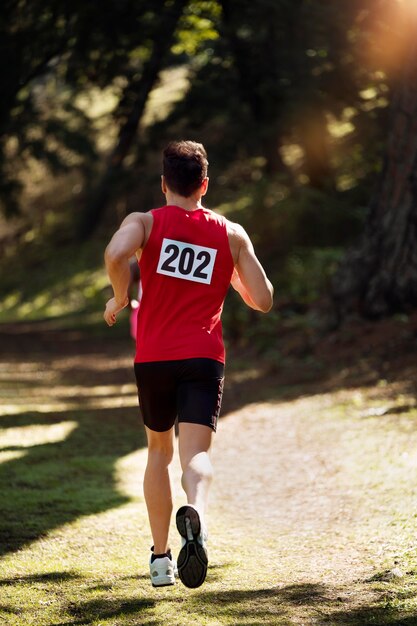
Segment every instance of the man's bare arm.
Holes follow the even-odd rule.
[[[143,247],[145,240],[145,227],[143,214],[137,213],[133,213],[124,220],[119,229],[112,238],[105,251],[105,263],[108,275],[114,291],[114,297],[107,302],[104,318],[109,325],[113,325],[116,321],[116,316],[128,303],[128,290],[130,282],[130,273],[129,260],[139,249]]]
[[[239,248],[237,261],[231,283],[234,289],[239,293],[246,304],[253,309],[266,313],[272,308],[274,289],[256,255],[250,238],[242,227],[235,225],[236,229],[236,235],[239,240]]]

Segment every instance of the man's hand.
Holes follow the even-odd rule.
[[[116,317],[119,312],[128,305],[129,301],[127,295],[123,304],[118,303],[114,297],[107,301],[105,312],[103,316],[108,326],[113,326],[116,322]]]

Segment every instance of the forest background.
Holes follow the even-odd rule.
[[[0,622],[13,626],[162,624],[216,626],[230,624],[273,625],[414,626],[417,622],[416,484],[417,451],[417,0],[101,0],[4,0],[0,5],[0,548]],[[210,183],[207,206],[244,225],[275,287],[274,307],[268,315],[249,310],[230,289],[223,316],[229,360],[219,433],[213,452],[216,477],[210,511],[210,566],[206,585],[190,594],[179,585],[160,594],[149,585],[148,562],[150,539],[141,481],[146,464],[146,442],[139,421],[127,309],[110,330],[103,321],[103,308],[111,292],[103,261],[104,246],[127,214],[161,206],[161,151],[168,141],[182,138],[202,141],[208,150]],[[174,464],[175,501],[181,505],[180,467]],[[259,541],[259,523],[267,509],[268,531]],[[273,576],[264,569],[276,553]]]
[[[417,306],[416,202],[415,165],[417,157],[417,11],[413,0],[352,0],[343,3],[326,0],[198,0],[104,0],[100,5],[74,0],[3,1],[0,11],[0,67],[2,96],[0,100],[0,322],[51,320],[59,327],[75,325],[96,329],[102,325],[102,308],[109,292],[102,259],[105,244],[127,213],[147,210],[163,203],[160,187],[160,152],[169,140],[183,138],[204,142],[209,156],[211,185],[206,205],[245,226],[278,292],[273,312],[266,318],[243,308],[232,293],[223,318],[229,343],[251,346],[277,359],[276,336],[280,327],[320,333],[338,328],[346,319],[394,315],[405,320]]]

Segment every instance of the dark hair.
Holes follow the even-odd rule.
[[[207,175],[207,171],[208,163],[206,151],[202,144],[191,141],[176,141],[168,144],[163,153],[163,173],[167,185],[170,190],[184,197],[189,197],[200,187]]]

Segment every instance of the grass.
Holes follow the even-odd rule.
[[[12,256],[8,259],[2,259],[1,264],[0,299],[0,322],[44,320],[46,318],[64,318],[95,314],[102,309],[105,293],[108,289],[108,280],[104,267],[103,256],[105,245],[104,241],[89,243],[83,246],[69,244],[53,247],[45,240],[31,242],[27,247],[25,260]]]
[[[84,336],[52,331],[39,338],[28,334],[24,339],[26,353],[21,356],[3,336],[4,355],[0,363],[1,418],[0,485],[0,548],[1,552],[0,621],[8,626],[145,625],[203,626],[244,625],[410,625],[417,623],[416,529],[415,486],[417,415],[413,398],[389,383],[359,388],[336,388],[320,395],[310,382],[305,385],[272,384],[260,365],[244,368],[243,362],[230,371],[228,397],[214,454],[218,476],[213,492],[209,574],[204,587],[189,591],[178,583],[175,587],[155,590],[149,584],[147,562],[151,542],[141,488],[146,456],[131,373],[131,344],[118,340],[106,345],[101,339]],[[175,504],[182,504],[177,463],[173,468]],[[268,424],[268,439],[260,445],[257,438]],[[239,504],[242,517],[232,514]]]

